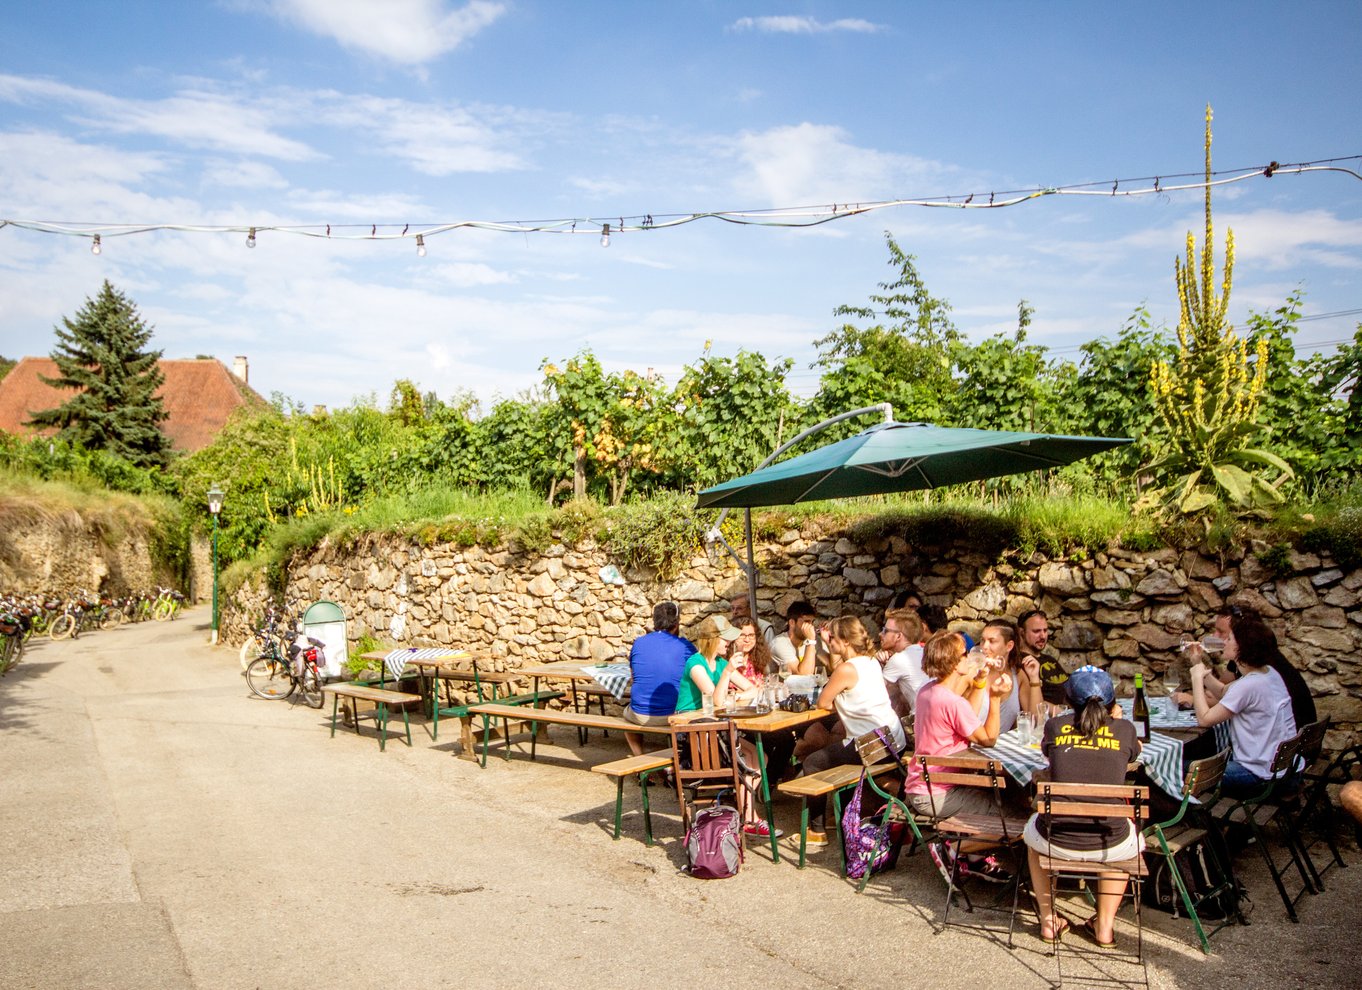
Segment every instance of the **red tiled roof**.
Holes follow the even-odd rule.
[[[265,401],[216,359],[159,360],[165,380],[158,392],[169,416],[160,426],[176,450],[191,453],[209,445],[233,411],[244,405],[265,405]],[[53,378],[60,375],[55,362],[49,358],[23,357],[0,383],[0,429],[19,434],[36,432],[23,424],[36,412],[57,407],[70,397],[69,391],[46,384],[39,376]],[[57,431],[50,429],[40,433],[49,435]]]

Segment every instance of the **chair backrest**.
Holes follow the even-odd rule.
[[[937,756],[918,754],[914,757],[921,770],[922,776],[930,795],[934,785],[962,786],[993,789],[999,796],[1005,787],[1005,772],[1001,761],[966,750],[954,754]]]
[[[887,762],[897,762],[902,766],[902,761],[893,747],[892,737],[887,730],[882,728],[872,730],[854,738],[854,744],[862,764],[868,767]]]
[[[1271,776],[1275,778],[1293,768],[1300,751],[1300,732],[1295,735],[1279,743],[1270,766]]]
[[[1132,821],[1136,829],[1140,829],[1148,804],[1149,788],[1137,785],[1118,785],[1037,781],[1036,809],[1043,814],[1069,818],[1103,818],[1122,817]],[[1105,803],[1113,798],[1118,803]]]
[[[1218,790],[1229,760],[1229,750],[1225,749],[1212,756],[1189,763],[1184,780],[1184,799],[1191,798],[1201,801],[1204,796],[1213,794]]]
[[[671,727],[673,772],[684,823],[688,824],[690,815],[685,793],[687,789],[708,786],[733,788],[736,802],[741,784],[741,770],[738,763],[738,736],[734,720],[711,720],[701,719]]]
[[[1306,768],[1310,768],[1321,759],[1326,734],[1330,725],[1331,717],[1327,716],[1323,719],[1312,723],[1300,729],[1297,735],[1298,754],[1303,761]]]

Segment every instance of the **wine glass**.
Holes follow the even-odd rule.
[[[1182,681],[1181,671],[1177,663],[1170,663],[1161,673],[1161,682],[1167,697],[1171,699],[1180,688]]]

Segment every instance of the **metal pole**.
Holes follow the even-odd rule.
[[[218,518],[216,513],[213,513],[213,538],[212,543],[213,565],[212,614],[212,642],[215,646],[219,640],[219,612],[218,589]]]
[[[750,613],[757,629],[758,637],[761,636],[759,616],[757,607],[756,592],[758,580],[758,574],[755,566],[752,533],[752,511],[748,507],[745,511],[745,535],[747,560],[748,594]]]

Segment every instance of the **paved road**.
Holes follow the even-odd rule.
[[[1027,920],[1011,951],[999,937],[935,929],[944,890],[925,857],[913,857],[858,898],[824,855],[802,873],[754,849],[738,879],[706,883],[681,875],[673,802],[660,799],[662,846],[644,847],[636,819],[618,844],[608,836],[614,786],[582,769],[622,751],[615,738],[579,751],[563,730],[538,764],[496,761],[485,770],[457,757],[452,739],[434,745],[419,725],[412,750],[397,742],[380,755],[372,737],[328,736],[323,714],[297,705],[257,701],[247,693],[234,652],[206,647],[206,609],[169,624],[148,624],[37,647],[0,687],[0,988],[241,988],[699,985],[810,987],[1045,987],[1056,973]],[[1305,925],[1290,926],[1259,880],[1253,926],[1221,933],[1210,961],[1191,948],[1186,925],[1146,914],[1150,985],[1210,988],[1282,986],[1358,986],[1356,904],[1362,891],[1362,868],[1331,872],[1331,891],[1304,902]],[[1138,980],[1138,971],[1101,958],[1096,964],[1117,979]],[[1089,982],[1077,960],[1072,986]]]

